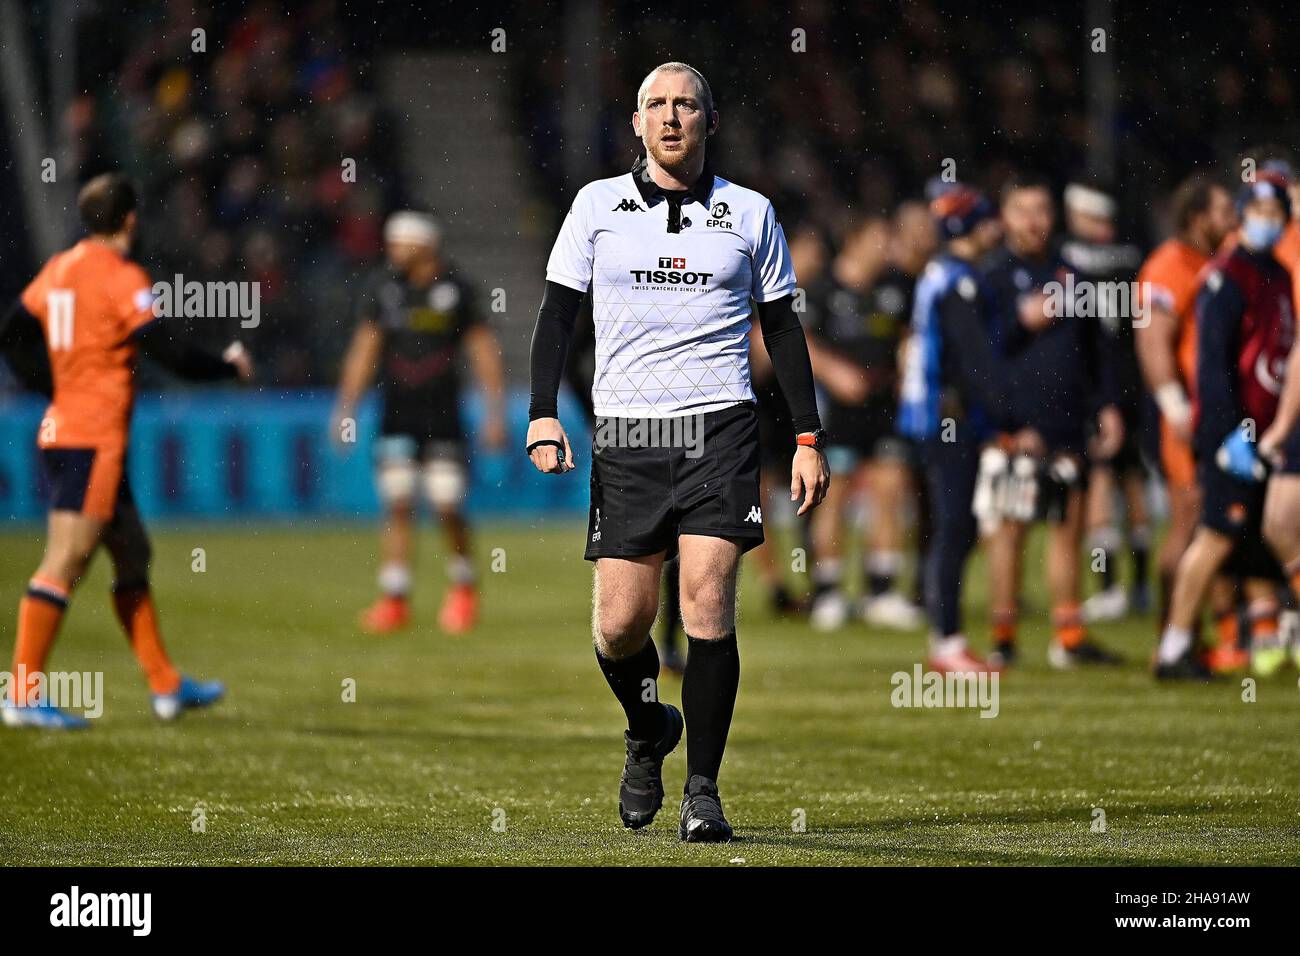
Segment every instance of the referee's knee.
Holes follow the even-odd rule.
[[[638,608],[633,607],[611,608],[598,606],[593,615],[593,637],[597,648],[604,657],[617,660],[635,654],[644,646],[654,622],[656,607]]]
[[[710,638],[723,636],[733,630],[735,625],[735,598],[725,587],[711,586],[688,590],[683,588],[681,598],[681,608],[683,624],[687,634],[700,638]]]

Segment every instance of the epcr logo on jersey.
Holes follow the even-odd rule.
[[[728,218],[731,213],[729,206],[726,202],[720,201],[715,203],[710,212],[711,218],[706,221],[706,227],[719,227],[727,229],[732,228],[732,224]]]

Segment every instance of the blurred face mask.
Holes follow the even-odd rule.
[[[1249,248],[1262,251],[1272,249],[1279,239],[1284,227],[1282,222],[1269,218],[1249,214],[1244,217],[1242,228],[1242,237],[1244,242]]]

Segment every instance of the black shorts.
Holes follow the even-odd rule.
[[[1115,476],[1120,477],[1135,473],[1141,475],[1146,474],[1141,448],[1141,431],[1142,425],[1140,408],[1122,407],[1121,412],[1124,429],[1124,438],[1120,448],[1110,459],[1095,459],[1092,464],[1109,468]]]
[[[411,436],[423,450],[427,445],[459,442],[463,441],[464,435],[459,409],[454,402],[416,403],[391,396],[385,396],[380,417],[380,434],[385,435],[400,435]]]
[[[863,406],[851,407],[830,403],[826,407],[825,425],[828,447],[849,449],[860,459],[872,459],[880,457],[895,457],[895,449],[908,446],[900,442],[895,426],[897,408],[893,402],[873,401]]]
[[[703,535],[736,540],[744,553],[764,541],[759,483],[760,457],[758,414],[754,403],[747,402],[698,416],[699,431],[689,443],[678,442],[673,447],[647,447],[645,442],[610,440],[619,434],[635,435],[638,423],[659,428],[664,420],[597,418],[592,451],[591,499],[585,559],[638,557],[663,552],[676,555],[678,534]]]
[[[1201,525],[1233,539],[1234,549],[1225,570],[1242,576],[1281,579],[1281,570],[1275,557],[1262,537],[1262,515],[1267,485],[1263,482],[1244,481],[1226,473],[1213,464],[1205,464],[1198,470],[1202,496]]]

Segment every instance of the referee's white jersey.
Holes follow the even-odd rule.
[[[751,299],[764,303],[795,293],[796,282],[787,242],[768,198],[706,171],[678,206],[667,198],[638,166],[638,171],[590,183],[578,192],[549,257],[546,279],[592,295],[596,346],[593,400],[595,415],[660,418],[716,411],[753,398],[749,370],[748,334],[751,323]]]

